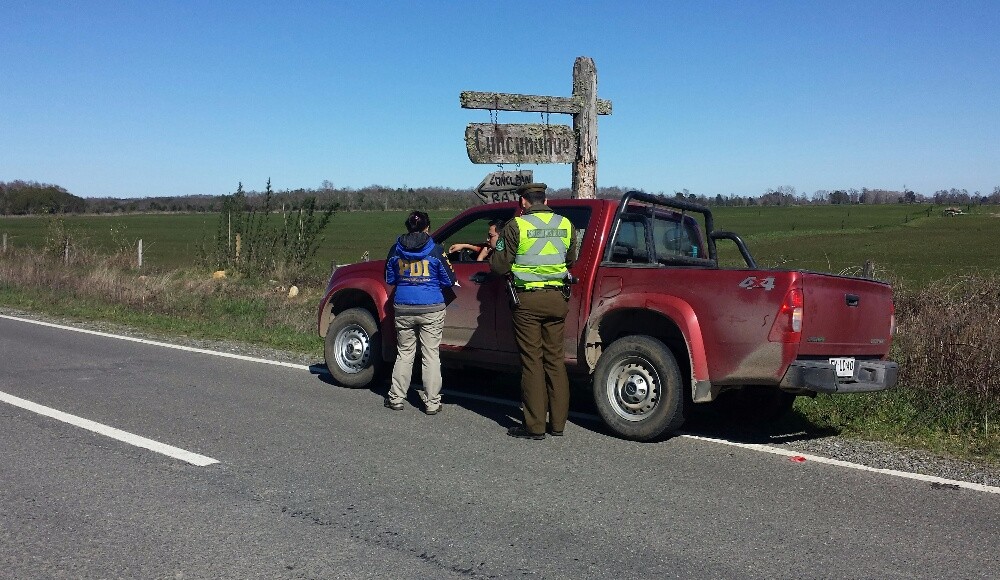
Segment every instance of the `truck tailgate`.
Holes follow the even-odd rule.
[[[808,272],[804,272],[802,278],[804,305],[801,340],[799,347],[799,356],[850,356],[882,358],[887,355],[891,344],[891,328],[893,312],[892,292],[889,285],[871,280]]]

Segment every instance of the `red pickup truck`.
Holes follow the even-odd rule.
[[[895,385],[899,367],[887,359],[894,330],[894,307],[890,285],[867,279],[803,271],[758,268],[743,241],[734,233],[714,230],[711,210],[698,204],[630,191],[620,200],[550,200],[553,210],[571,220],[577,229],[579,256],[570,271],[578,282],[572,288],[565,335],[565,361],[571,374],[588,378],[599,415],[614,432],[629,439],[647,440],[680,428],[689,405],[728,399],[747,412],[774,418],[789,410],[797,394],[875,392]],[[345,265],[334,270],[318,312],[318,332],[325,340],[325,360],[335,382],[351,387],[371,384],[395,356],[391,289],[384,284],[384,260]],[[471,251],[450,255],[460,285],[448,306],[441,350],[444,365],[517,370],[520,363],[512,328],[511,306],[505,280],[490,274],[487,262],[477,262]],[[482,240],[491,221],[515,216],[515,203],[499,203],[468,209],[432,234],[446,248],[457,242],[475,243]],[[737,268],[719,268],[715,242],[735,243],[747,265]]]

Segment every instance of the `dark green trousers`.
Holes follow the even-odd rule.
[[[544,433],[546,429],[546,413],[550,415],[551,429],[562,432],[567,421],[569,408],[569,385],[564,356],[564,327],[568,308],[567,301],[559,290],[538,291],[517,293],[521,304],[513,310],[514,330],[522,362],[521,387],[525,429],[532,433]]]

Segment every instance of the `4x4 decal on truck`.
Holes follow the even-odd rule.
[[[737,285],[740,287],[748,290],[752,289],[759,288],[769,291],[773,290],[775,286],[775,278],[773,277],[760,278],[753,276],[751,276],[746,278]]]

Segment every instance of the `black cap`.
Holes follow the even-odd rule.
[[[529,183],[519,186],[516,191],[518,196],[523,196],[531,191],[539,191],[545,193],[548,186],[544,183]]]

